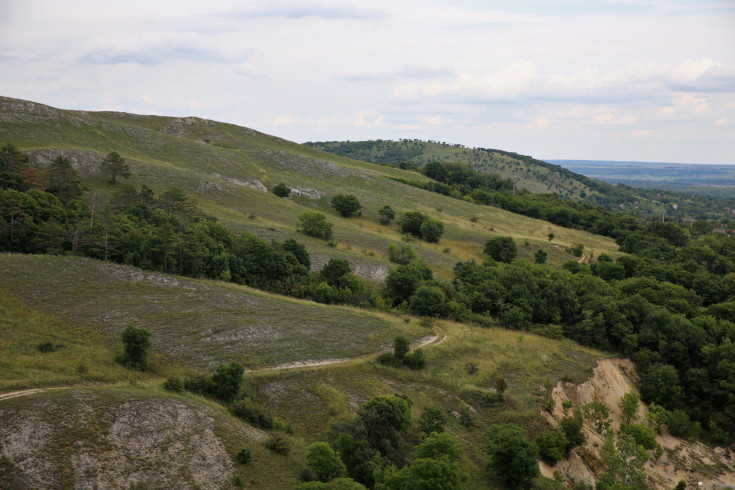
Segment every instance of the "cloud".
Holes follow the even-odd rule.
[[[149,97],[145,95],[143,95],[142,94],[141,99],[148,104],[154,104],[154,101]]]
[[[248,63],[241,63],[234,69],[234,73],[245,77],[254,78],[259,78],[262,76],[256,67]]]
[[[424,124],[429,125],[441,125],[443,121],[443,119],[441,115],[425,115],[420,117],[420,119]]]
[[[372,21],[385,19],[389,16],[384,10],[337,5],[331,5],[322,3],[304,2],[266,2],[222,15],[229,17],[250,18],[278,18],[295,19],[316,18],[334,20],[368,20]]]
[[[289,115],[286,115],[279,117],[272,121],[271,125],[274,126],[286,126],[292,124],[293,120],[291,116]]]
[[[374,117],[372,121],[367,121],[365,112],[358,112],[355,116],[353,120],[353,125],[362,127],[383,126],[385,123],[385,115],[379,115]]]
[[[252,50],[227,50],[217,46],[209,46],[190,36],[158,40],[149,40],[141,38],[132,39],[98,48],[79,57],[79,61],[86,64],[101,65],[110,65],[128,63],[135,63],[146,66],[158,65],[174,60],[182,60],[198,62],[230,63],[246,60],[250,55]]]
[[[717,127],[722,127],[727,126],[728,121],[727,118],[722,118],[717,120],[712,124]]]

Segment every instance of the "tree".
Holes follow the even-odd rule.
[[[621,411],[621,419],[623,424],[631,424],[637,419],[638,405],[640,397],[636,392],[629,392],[622,396],[618,404]]]
[[[560,422],[560,427],[564,433],[567,440],[569,449],[579,446],[585,443],[586,439],[582,430],[582,422],[581,417],[575,416],[573,417],[565,417]]]
[[[344,217],[359,216],[361,212],[362,207],[358,199],[353,195],[344,195],[340,194],[333,197],[331,201],[332,206]]]
[[[242,365],[232,361],[229,365],[222,365],[218,366],[215,372],[212,376],[216,396],[226,402],[231,402],[236,398],[240,391],[244,369]]]
[[[537,264],[545,264],[547,260],[548,254],[542,249],[538,249],[534,254],[534,263]]]
[[[297,230],[309,236],[329,240],[331,239],[333,235],[332,231],[333,223],[329,222],[324,214],[317,212],[305,212],[298,216],[299,223],[297,227]]]
[[[4,170],[13,173],[19,173],[27,167],[28,163],[28,157],[19,150],[14,144],[6,143],[0,150],[0,172]]]
[[[148,351],[151,345],[149,339],[152,333],[142,328],[137,328],[130,325],[122,332],[122,340],[124,348],[124,354],[123,359],[125,364],[130,367],[136,368],[145,368],[146,364]]]
[[[342,281],[343,277],[348,274],[352,275],[352,271],[349,262],[343,259],[333,258],[321,269],[321,276],[331,287],[339,287],[343,286]]]
[[[409,301],[410,307],[412,312],[418,315],[429,316],[439,316],[444,313],[446,304],[446,297],[443,291],[438,287],[425,284],[418,287],[414,294],[410,297]]]
[[[517,255],[518,251],[517,246],[512,237],[496,237],[487,241],[484,248],[483,253],[498,262],[510,263]]]
[[[425,407],[419,419],[418,428],[428,435],[432,433],[444,433],[444,426],[447,420],[441,410],[435,407]]]
[[[601,434],[610,427],[611,420],[610,419],[610,409],[604,402],[594,401],[581,406],[585,415],[595,426],[596,431]]]
[[[410,348],[409,340],[405,336],[399,335],[394,338],[394,357],[397,359],[402,361],[409,352]]]
[[[272,191],[277,197],[284,198],[289,196],[291,192],[291,188],[282,183],[279,183],[274,187]]]
[[[399,397],[385,397],[379,396],[371,399],[362,405],[358,411],[358,416],[365,429],[365,438],[373,449],[380,451],[381,455],[396,463],[403,463],[406,456],[405,442],[401,438],[412,424],[409,401]]]
[[[551,241],[555,238],[555,234],[552,232],[551,232],[546,236],[548,236],[548,240]]]
[[[392,262],[403,265],[407,265],[417,258],[416,253],[413,248],[408,245],[403,245],[399,248],[395,243],[390,243],[388,246],[388,252],[389,260]]]
[[[398,224],[402,233],[409,233],[414,236],[419,237],[421,236],[421,225],[429,218],[426,214],[416,211],[412,211],[403,214],[398,220]]]
[[[59,155],[44,171],[43,179],[45,183],[45,189],[49,192],[55,194],[62,203],[66,204],[81,193],[79,173],[73,167],[70,159]]]
[[[440,221],[432,219],[426,219],[421,225],[420,230],[422,238],[427,242],[432,243],[437,243],[440,239],[444,232],[444,225]]]
[[[395,219],[395,212],[389,205],[385,205],[384,207],[379,210],[379,221],[381,225],[389,225],[392,220]]]
[[[111,175],[111,181],[112,185],[116,185],[116,177],[119,176],[127,179],[131,176],[131,172],[129,166],[123,158],[116,152],[111,152],[101,161],[100,168],[102,171]]]
[[[546,462],[551,465],[555,464],[559,460],[563,459],[569,443],[564,433],[558,430],[548,430],[539,434],[536,439],[536,443],[538,447],[540,457]]]
[[[653,402],[667,409],[673,408],[674,403],[680,399],[682,394],[682,390],[679,384],[679,377],[675,368],[672,365],[656,363],[641,379],[640,392],[642,398],[648,402]]]
[[[306,465],[314,474],[319,481],[323,482],[327,482],[336,478],[347,476],[346,468],[339,455],[325,442],[316,442],[311,444],[307,447],[306,460]]]
[[[513,488],[517,487],[539,474],[539,470],[537,462],[538,450],[535,444],[527,440],[523,435],[523,430],[518,424],[503,424],[492,426],[489,433],[491,441],[488,452],[492,456],[486,468],[493,471],[504,480],[507,485]]]
[[[506,391],[507,387],[507,383],[503,376],[499,376],[495,382],[495,386],[496,394],[498,401],[502,401],[504,396],[504,392]]]

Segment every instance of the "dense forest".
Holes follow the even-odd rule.
[[[390,256],[399,265],[390,271],[383,285],[357,279],[346,260],[332,259],[320,270],[312,271],[307,249],[295,239],[269,243],[251,233],[236,234],[198,209],[195,200],[174,186],[157,195],[144,185],[139,189],[119,181],[130,173],[120,156],[111,152],[99,165],[109,174],[113,197],[105,200],[82,187],[78,174],[66,157],[59,156],[42,172],[30,167],[26,156],[10,143],[0,149],[0,252],[80,255],[170,273],[223,280],[324,303],[338,303],[410,313],[421,316],[448,318],[481,326],[497,322],[509,329],[528,331],[554,338],[566,338],[629,356],[636,362],[641,379],[640,391],[644,401],[660,407],[672,433],[685,436],[703,435],[716,442],[729,442],[735,435],[735,286],[735,242],[730,236],[713,231],[718,224],[703,220],[688,224],[644,220],[631,214],[613,213],[583,202],[513,191],[512,183],[459,164],[431,163],[421,170],[435,182],[416,185],[480,203],[496,205],[565,226],[577,227],[614,237],[625,254],[615,260],[603,254],[589,264],[570,259],[560,270],[545,264],[545,255],[536,253],[536,263],[517,260],[514,240],[489,240],[482,261],[457,262],[451,282],[436,281],[429,266],[414,256],[408,246]],[[301,231],[308,234],[312,221],[324,224],[324,216],[316,212],[300,216]],[[347,428],[342,432],[356,439],[357,428]],[[384,475],[384,479],[408,478],[397,473]],[[403,227],[411,216],[402,216],[397,222]],[[344,437],[345,449],[356,442]],[[387,406],[403,402],[382,400]],[[390,218],[381,224],[395,226]]]

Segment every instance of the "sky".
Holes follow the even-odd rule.
[[[542,159],[589,159],[724,164],[735,164],[735,0],[521,0],[505,1],[483,0],[290,0],[246,1],[126,0],[0,0],[0,95],[35,101],[63,109],[120,111],[173,116],[194,116],[236,124],[297,142],[413,138],[512,151]]]

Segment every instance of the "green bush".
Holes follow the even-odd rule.
[[[421,224],[420,229],[421,236],[426,242],[433,243],[437,243],[444,234],[444,227],[443,223],[437,220],[431,219],[427,219]]]
[[[379,210],[379,220],[380,224],[384,225],[388,225],[395,217],[395,212],[389,205],[385,205],[384,207]]]
[[[148,351],[151,345],[149,339],[152,333],[142,328],[136,328],[131,325],[124,330],[121,337],[124,347],[124,352],[123,359],[126,366],[143,369],[146,366]]]
[[[259,408],[249,399],[243,399],[232,403],[229,407],[230,412],[235,416],[246,421],[252,425],[264,429],[273,429],[275,426],[275,422],[272,416]]]
[[[689,439],[696,437],[701,433],[701,426],[698,422],[692,421],[687,413],[682,410],[677,409],[667,413],[667,423],[669,431],[672,435]]]
[[[486,242],[483,252],[486,255],[499,262],[509,263],[517,256],[518,250],[517,246],[513,238],[508,236],[509,237],[496,237],[491,239]]]
[[[402,366],[402,360],[396,358],[395,354],[391,352],[384,352],[378,356],[377,360],[380,364],[398,368]]]
[[[232,362],[228,365],[224,365],[218,366],[212,378],[212,382],[214,386],[216,396],[226,402],[231,402],[238,396],[242,382],[244,370],[243,366],[235,362]]]
[[[277,196],[283,198],[287,197],[291,194],[291,189],[283,183],[280,183],[274,187],[272,192]]]
[[[580,418],[575,416],[576,417],[569,417],[563,418],[560,422],[560,427],[568,441],[568,446],[570,449],[581,445],[585,443],[586,439],[582,430],[582,422]]]
[[[656,434],[654,429],[638,424],[627,424],[623,423],[620,427],[620,432],[629,435],[635,439],[637,445],[643,446],[646,450],[654,450],[656,447]]]
[[[327,218],[324,214],[317,212],[305,212],[298,216],[299,223],[297,227],[297,230],[309,236],[326,240],[330,240],[333,236],[332,228],[333,224],[327,220]]]
[[[290,450],[290,443],[288,440],[284,439],[279,436],[276,436],[265,442],[265,446],[266,448],[277,454],[284,455],[288,454]]]
[[[242,448],[237,454],[237,461],[242,464],[248,464],[251,460],[251,453],[250,449],[246,448]]]
[[[340,194],[333,197],[331,200],[332,207],[340,213],[344,217],[359,216],[361,213],[362,206],[357,198],[353,195],[344,195]]]
[[[548,430],[541,433],[537,436],[536,441],[541,459],[551,465],[564,458],[569,442],[565,436],[564,432],[556,430]]]
[[[410,343],[407,337],[399,335],[394,338],[394,353],[395,358],[401,361],[404,360],[410,349]]]
[[[163,388],[168,391],[181,392],[184,388],[184,382],[179,377],[173,376],[168,378],[163,384]]]
[[[424,368],[426,364],[425,355],[421,349],[417,349],[407,355],[404,359],[404,363],[411,369],[416,370],[420,370]]]

